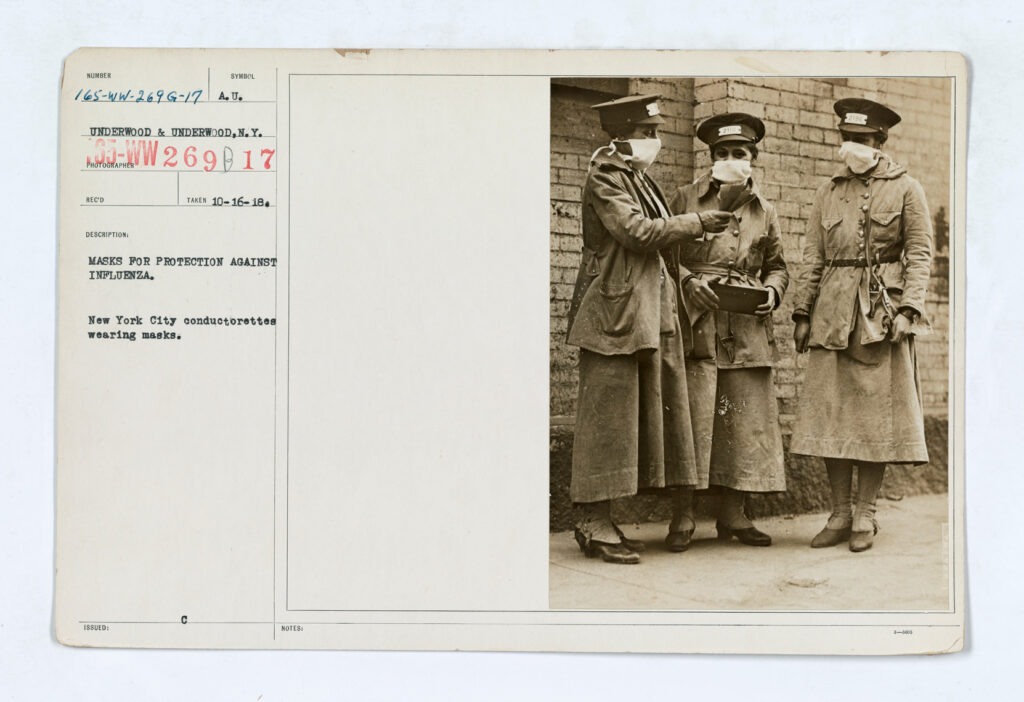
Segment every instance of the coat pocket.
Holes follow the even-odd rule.
[[[761,268],[763,261],[764,251],[769,238],[766,234],[755,238],[750,242],[743,265],[752,277],[757,275]]]
[[[835,237],[838,231],[839,227],[843,220],[843,216],[832,216],[822,218],[822,227],[824,231],[824,241],[828,242]],[[833,247],[827,247],[830,249]]]
[[[717,315],[715,311],[706,311],[698,317],[696,322],[691,327],[691,346],[688,350],[688,357],[694,359],[714,359],[717,351]]]
[[[600,286],[601,304],[601,322],[604,333],[614,336],[619,336],[629,333],[634,325],[636,313],[636,301],[633,293],[634,287],[633,283],[624,283],[618,284],[606,283]]]
[[[901,223],[901,211],[887,211],[873,212],[870,217],[871,219],[871,230],[872,240],[876,243],[889,243],[897,240],[899,236]]]
[[[843,217],[840,213],[836,215],[831,215],[821,218],[821,228],[828,232],[830,232],[838,226],[843,221]]]

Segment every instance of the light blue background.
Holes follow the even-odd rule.
[[[709,2],[504,0],[494,3],[375,0],[356,2],[221,2],[186,0],[164,4],[111,0],[81,6],[6,2],[2,14],[4,167],[3,281],[0,291],[2,380],[0,420],[0,700],[146,700],[483,699],[678,699],[755,700],[1010,699],[1020,666],[1022,606],[1021,509],[1024,484],[1020,448],[1023,373],[1015,360],[1024,343],[1020,268],[1024,255],[1018,192],[1022,114],[1023,6],[1005,2],[879,1],[835,3],[730,1],[718,7]],[[966,54],[970,68],[967,427],[968,649],[954,656],[846,660],[814,658],[501,654],[210,652],[74,650],[62,647],[52,638],[53,466],[53,409],[58,100],[61,60],[75,48],[86,45],[195,47],[588,48],[957,50]]]

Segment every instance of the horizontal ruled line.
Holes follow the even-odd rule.
[[[81,134],[80,136],[85,138],[140,139],[159,139],[163,138],[172,139],[205,138],[216,139],[216,138],[233,140],[240,139],[276,138],[276,135],[259,135],[237,136],[196,135],[183,136],[167,135],[169,134],[159,135],[138,136],[132,135],[121,135],[109,137],[105,135]]]
[[[570,615],[581,614],[624,614],[647,615],[684,614],[740,615],[753,613],[758,614],[790,614],[845,615],[952,615],[957,614],[956,610],[770,610],[690,610],[676,609],[670,610],[648,609],[603,609],[595,610],[579,609],[511,610],[489,609],[354,609],[296,608],[288,607],[286,611],[299,613],[316,612],[346,614],[351,613],[422,613],[445,614],[497,614],[501,613],[522,614],[537,614],[554,613]]]
[[[119,106],[140,105],[187,105],[210,104],[240,105],[245,104],[276,104],[277,100],[200,100],[196,102],[179,100],[172,101],[168,100],[156,101],[137,101],[135,100],[115,101],[105,100],[79,100],[73,101],[77,104],[90,105],[115,105]]]
[[[224,205],[217,206],[215,205],[190,204],[80,204],[81,207],[201,207],[228,210],[239,210],[250,209],[254,210],[267,209],[276,209],[275,205],[259,205],[255,206],[249,205],[238,206]]]
[[[105,173],[114,172],[162,173],[170,174],[175,173],[218,174],[267,174],[276,173],[276,170],[237,170],[225,171],[221,170],[211,171],[205,171],[201,169],[147,169],[141,167],[132,169],[116,168],[86,168],[80,169],[80,172],[101,172]]]
[[[444,626],[625,626],[690,627],[723,627],[736,628],[759,627],[813,628],[820,627],[863,627],[960,628],[961,624],[912,624],[897,622],[852,624],[834,623],[683,623],[661,622],[646,623],[628,622],[551,622],[463,621],[392,622],[386,621],[294,622],[277,620],[282,625],[299,625],[303,626],[326,625],[355,625]],[[276,624],[271,621],[189,621],[183,624],[180,620],[162,621],[122,621],[102,620],[80,621],[79,624],[136,625],[175,625],[179,626],[206,625],[257,625]]]
[[[554,73],[386,73],[345,72],[343,73],[289,73],[288,77],[366,77],[377,78],[400,77],[487,77],[504,78],[508,77],[569,78],[596,77],[603,78],[625,78],[636,77],[632,74],[586,73],[558,74]],[[955,78],[955,74],[947,73],[883,75],[873,74],[856,75],[852,74],[820,74],[816,73],[812,76],[806,73],[797,74],[781,73],[767,76],[763,73],[755,74],[724,73],[714,74],[686,74],[676,72],[661,74],[644,73],[645,77],[666,78],[831,78]]]
[[[160,621],[119,621],[107,620],[85,621],[80,620],[78,624],[91,624],[124,625],[128,624],[135,625],[157,625],[174,624],[180,626],[187,626],[199,624],[226,625],[258,625],[273,624],[273,621],[197,621],[189,620],[184,624],[180,620]]]

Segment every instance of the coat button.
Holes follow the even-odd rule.
[[[861,210],[863,211],[867,211],[869,205],[865,204],[861,206]]]
[[[865,200],[869,199],[870,195],[870,194],[866,192],[862,196]]]
[[[734,229],[732,233],[733,235],[738,237],[740,235],[740,231],[738,229]]]

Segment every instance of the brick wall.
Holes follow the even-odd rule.
[[[949,216],[950,86],[948,79],[896,78],[683,78],[651,80],[593,81],[605,91],[660,92],[670,99],[662,101],[666,112],[672,115],[663,138],[668,152],[663,151],[651,172],[667,190],[690,181],[711,163],[706,146],[692,137],[693,124],[713,114],[732,111],[749,112],[765,121],[766,131],[753,172],[762,192],[778,209],[785,254],[794,271],[802,258],[804,227],[815,191],[839,166],[836,153],[840,141],[832,103],[843,97],[865,97],[885,103],[902,115],[904,121],[893,130],[883,149],[923,184],[936,227],[937,244],[927,309],[935,334],[919,339],[918,349],[926,413],[937,416],[947,415],[949,282],[948,277],[948,234],[942,229]],[[604,91],[588,89],[581,80],[552,84],[551,164],[552,168],[551,415],[557,422],[575,412],[577,351],[563,344],[567,310],[580,254],[579,202],[588,155],[606,139],[588,105],[613,96]],[[790,431],[807,356],[796,355],[792,340],[791,303],[787,298],[775,316],[781,358],[775,371],[783,434]]]

